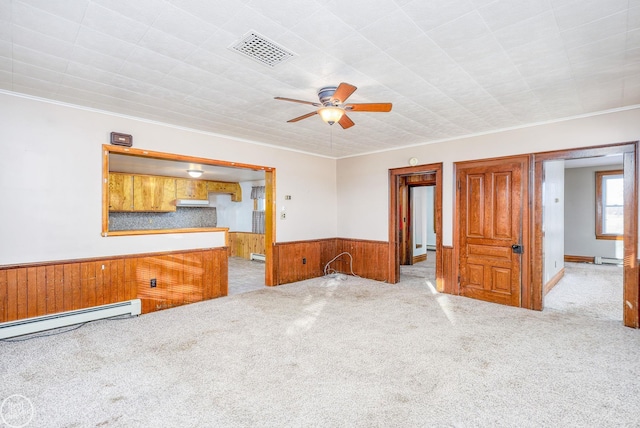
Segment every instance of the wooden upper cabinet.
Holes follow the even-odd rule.
[[[109,173],[109,211],[133,211],[133,176],[129,174],[113,173]]]
[[[185,199],[208,200],[208,192],[231,194],[231,201],[240,202],[242,198],[240,183],[197,180],[169,177],[110,172],[109,177],[109,211],[114,212],[167,212],[176,211],[175,199]]]
[[[242,202],[242,196],[241,187],[239,183],[235,182],[222,182],[208,181],[207,184],[207,188],[209,192],[231,194],[231,200],[235,202]]]
[[[207,181],[184,179],[176,179],[176,199],[191,199],[204,200],[208,199]]]
[[[176,179],[174,178],[155,176],[135,175],[133,179],[134,211],[155,211],[164,212],[175,211],[176,207],[174,202],[176,198]]]

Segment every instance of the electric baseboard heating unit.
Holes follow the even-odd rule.
[[[611,258],[607,257],[595,256],[594,259],[594,264],[608,264],[621,265],[623,261],[621,260],[623,259]]]
[[[134,299],[129,301],[112,304],[98,306],[77,310],[29,318],[10,322],[0,323],[0,339],[4,339],[72,325],[122,315],[141,315],[141,303],[140,299]]]
[[[254,260],[263,261],[263,263],[266,259],[264,254],[254,253],[250,253],[250,260]]]

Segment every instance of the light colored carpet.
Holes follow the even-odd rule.
[[[557,312],[536,312],[435,293],[423,278],[406,279],[395,285],[350,277],[345,281],[321,278],[241,294],[159,312],[127,320],[95,322],[65,334],[15,343],[0,343],[0,398],[19,393],[32,401],[36,413],[30,427],[273,427],[502,426],[508,427],[571,426],[640,426],[640,332],[622,326],[620,322]]]
[[[583,315],[592,318],[612,320],[621,322],[623,318],[623,267],[613,265],[599,265],[583,263],[565,263],[565,275],[555,287],[545,296],[544,303],[545,310],[562,312],[569,314]]]
[[[409,281],[425,279],[435,287],[436,279],[435,265],[436,251],[427,251],[427,259],[421,262],[415,263],[412,265],[400,265],[400,277],[401,281]]]

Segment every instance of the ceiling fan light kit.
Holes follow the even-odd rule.
[[[344,110],[338,107],[323,107],[318,110],[318,113],[326,124],[332,125],[336,122],[340,121],[344,114]]]
[[[347,112],[390,112],[392,108],[392,103],[346,103],[347,98],[358,88],[343,81],[338,87],[330,86],[321,88],[318,92],[319,103],[281,97],[275,97],[275,99],[311,105],[319,109],[296,118],[286,121],[290,123],[299,121],[318,114],[326,124],[332,125],[337,122],[344,129],[348,129],[356,124],[348,117]]]

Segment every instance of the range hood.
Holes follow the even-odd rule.
[[[211,207],[209,200],[186,199],[176,199],[176,206],[179,207]]]

